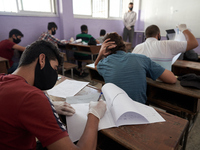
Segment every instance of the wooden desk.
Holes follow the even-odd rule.
[[[66,45],[66,49],[69,50],[76,52],[83,53],[83,54],[87,54],[91,55],[91,59],[92,61],[88,63],[91,63],[95,61],[94,55],[98,55],[99,51],[101,47],[102,46],[90,45],[85,45],[81,43],[77,43],[71,44],[70,43]],[[124,42],[125,46],[127,47],[125,48],[127,52],[131,50],[132,48],[132,44],[128,42]]]
[[[186,143],[186,141],[182,141],[187,138],[183,138],[188,134],[186,133],[188,126],[188,121],[184,119],[172,115],[164,112],[158,111],[161,115],[166,121],[166,122],[157,123],[142,125],[133,125],[123,126],[116,128],[105,129],[100,131],[99,130],[99,135],[101,135],[98,139],[98,146],[100,147],[104,146],[108,147],[108,146],[112,149],[116,149],[116,146],[119,145],[125,149],[143,150],[152,149],[160,149],[165,150],[166,149],[174,150],[178,150],[181,144],[183,147]],[[77,95],[81,95],[95,93],[100,93],[100,90],[99,90],[92,86],[88,85],[77,94]],[[60,98],[56,97],[50,96],[52,100],[59,101],[64,101],[65,99]],[[66,79],[70,79],[61,75],[62,78],[57,81],[57,85]],[[115,142],[109,144],[109,145],[104,145],[107,143],[104,143],[106,139],[110,139]],[[120,149],[119,146],[118,149]]]
[[[184,60],[177,60],[172,66],[172,71],[175,75],[180,76],[190,73],[195,73],[196,75],[200,75],[200,62],[196,62]]]
[[[0,73],[6,73],[7,74],[8,73],[7,70],[10,66],[9,67],[9,63],[8,59],[1,57],[0,58]]]
[[[183,137],[187,128],[188,124],[188,121],[179,117],[160,111],[157,110],[160,114],[166,121],[166,122],[157,123],[141,125],[135,125],[123,126],[116,128],[105,129],[99,132],[101,132],[105,137],[102,136],[102,138],[107,141],[106,137],[109,138],[123,146],[124,148],[134,150],[176,150],[180,148],[179,144],[182,143]],[[186,142],[185,144],[183,141],[183,147],[185,147]],[[114,147],[115,142],[112,146]],[[109,149],[113,149],[112,147]]]
[[[91,55],[91,61],[90,63],[94,62],[95,58],[94,60],[94,55],[97,55],[98,54],[101,47],[102,46],[90,45],[85,45],[81,43],[70,44],[70,43],[66,45],[66,50],[70,50],[72,51],[81,53]]]
[[[199,103],[200,95],[200,90],[191,88],[183,87],[180,85],[180,81],[178,81],[174,84],[167,84],[162,82],[156,81],[151,80],[153,79],[147,78],[147,98],[148,98],[147,102],[151,104],[153,104],[166,110],[171,111],[175,113],[181,117],[185,117],[190,118],[190,116],[194,116],[198,113],[200,106],[200,101]]]
[[[95,68],[94,65],[90,64],[85,66],[87,67],[86,68],[90,69],[89,70],[89,72],[91,80],[99,83],[104,84],[105,82],[103,78],[98,72]]]

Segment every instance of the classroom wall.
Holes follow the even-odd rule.
[[[6,16],[0,15],[0,41],[8,38],[9,35],[9,31],[14,28],[19,29],[24,35],[21,42],[20,43],[21,46],[26,46],[30,44],[34,41],[37,40],[41,33],[47,31],[47,23],[51,21],[53,21],[60,26],[59,19],[59,17],[36,17],[28,16],[30,17],[24,16]],[[60,37],[60,30],[56,33],[56,37]]]
[[[74,37],[82,31],[80,31],[80,27],[83,23],[87,25],[89,30],[89,34],[92,34],[95,38],[99,37],[99,33],[100,29],[104,29],[108,32],[116,32],[120,35],[124,34],[123,33],[123,21],[121,20],[117,20],[97,19],[75,18],[73,17],[73,13],[72,0],[57,0],[58,12],[58,16],[52,17],[46,17],[24,16],[14,16],[0,15],[0,41],[8,38],[8,34],[11,29],[16,28],[20,30],[21,30],[24,35],[24,38],[22,38],[22,43],[21,41],[20,45],[25,46],[30,44],[34,41],[37,40],[41,33],[47,31],[47,23],[52,21],[56,23],[58,25],[58,29],[56,34],[55,36],[56,38],[69,40],[71,38],[69,37]],[[142,6],[140,6],[137,21],[135,27],[135,31],[144,31],[144,20],[145,14],[143,10],[142,11]],[[200,53],[200,47],[199,45],[195,50],[199,55]],[[198,40],[200,46],[200,44],[200,38],[196,39]]]

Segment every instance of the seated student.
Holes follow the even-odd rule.
[[[54,35],[56,34],[56,30],[58,29],[57,25],[53,22],[49,22],[47,27],[48,31],[41,34],[41,37],[40,35],[39,40],[43,40],[48,41],[56,45],[56,46],[60,45],[64,45],[68,44],[68,41],[63,41],[62,39],[62,41],[58,39],[53,36]]]
[[[106,32],[104,29],[101,29],[100,32],[100,37],[96,39],[101,43],[103,43],[103,42]]]
[[[87,43],[91,41],[92,42],[96,45],[97,42],[97,44],[101,43],[92,36],[93,35],[88,34],[88,27],[86,25],[82,25],[81,28],[81,33],[77,35],[76,34],[76,39],[82,39],[83,42]],[[75,59],[80,60],[91,60],[91,56],[87,54],[84,54],[76,52],[74,54]],[[80,77],[84,77],[88,75],[87,73],[83,72],[82,67],[82,62],[80,61],[78,61],[78,71],[79,72],[75,71],[75,74],[79,75]]]
[[[57,68],[59,64],[61,64],[62,59],[56,46],[55,46],[49,42],[43,41],[37,41],[28,46],[22,55],[17,70],[12,74],[7,75],[3,74],[0,75],[0,83],[1,87],[0,94],[0,113],[4,115],[0,115],[0,145],[1,149],[11,150],[12,149],[36,149],[36,141],[35,137],[42,143],[43,147],[47,147],[47,149],[53,150],[60,149],[58,150],[71,149],[84,149],[91,150],[96,148],[99,118],[102,118],[106,110],[106,104],[102,99],[98,102],[91,102],[89,107],[88,120],[84,132],[77,145],[73,144],[69,137],[65,127],[59,119],[54,107],[48,97],[44,94],[42,90],[47,90],[52,88],[55,84],[57,80]]]
[[[120,87],[121,88],[128,94],[130,98],[141,103],[145,104],[147,99],[146,94],[147,83],[146,82],[146,77],[149,77],[154,80],[159,79],[164,82],[172,84],[176,82],[176,78],[172,72],[168,70],[165,69],[158,64],[154,62],[149,58],[143,55],[130,53],[126,53],[125,46],[121,36],[120,36],[116,33],[111,33],[106,35],[105,40],[102,45],[98,56],[95,62],[95,67],[99,73],[101,75],[102,75],[106,83],[113,83]]]
[[[155,25],[148,26],[145,32],[146,40],[145,42],[138,45],[134,48],[133,53],[141,54],[146,55],[146,56],[151,58],[154,61],[162,66],[166,69],[171,70],[172,60],[173,57],[179,53],[185,52],[186,51],[191,50],[198,46],[198,43],[196,39],[192,33],[188,30],[185,24],[182,24],[178,26],[179,30],[182,31],[185,36],[187,41],[176,41],[168,40],[158,41],[161,39],[160,32],[159,28]]]
[[[11,73],[16,70],[17,66],[18,66],[18,62],[13,62],[12,57],[13,59],[14,54],[14,50],[18,50],[23,52],[25,49],[25,47],[23,47],[17,44],[21,42],[21,39],[23,36],[22,32],[17,29],[12,29],[9,33],[9,38],[4,40],[0,42],[0,56],[9,60],[10,69],[9,67],[8,72],[9,73]]]

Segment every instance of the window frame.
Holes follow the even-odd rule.
[[[34,16],[38,17],[36,16],[41,17],[57,17],[58,15],[58,9],[57,0],[50,0],[51,12],[44,12],[32,11],[28,11],[22,10],[24,9],[20,10],[19,5],[20,2],[21,4],[21,8],[22,6],[22,0],[16,0],[16,2],[17,12],[8,12],[0,11],[0,15],[18,16]],[[53,7],[52,5],[53,3]]]
[[[92,14],[91,15],[87,15],[73,14],[74,16],[74,18],[81,18],[96,19],[101,19],[106,20],[104,19],[109,20],[121,20],[123,18],[123,14],[121,12],[121,17],[110,17],[110,0],[106,1],[108,2],[107,6],[108,6],[107,10],[108,8],[107,12],[108,14],[107,15],[108,17],[107,18],[99,17],[93,17]],[[93,7],[93,0],[91,0],[91,11],[92,13]],[[121,0],[122,5],[123,4],[123,0]],[[121,9],[123,9],[122,7]]]

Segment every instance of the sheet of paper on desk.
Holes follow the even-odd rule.
[[[66,79],[66,80],[59,84],[55,86],[51,89],[47,91],[48,94],[53,96],[65,98],[67,97],[74,96],[76,94],[87,85],[90,83],[88,82],[84,82],[80,81],[70,80]]]
[[[145,105],[132,100],[128,96],[123,90],[113,84],[109,83],[108,83],[103,86],[102,91],[106,100],[107,106],[107,110],[103,118],[100,120],[98,130],[124,125],[145,124],[165,121],[154,109],[154,108]],[[87,115],[89,108],[89,103],[86,103],[82,104],[71,104],[71,105],[76,111],[76,113],[72,116],[66,117],[69,136],[73,142],[79,139],[81,136],[83,132],[87,119]]]
[[[172,60],[172,66],[174,64],[177,59],[178,59],[181,54],[182,53],[179,53],[173,57]]]
[[[98,93],[95,93],[91,94],[77,96],[69,97],[66,98],[66,102],[70,104],[86,103],[89,103],[91,101],[97,101],[99,97],[100,94]]]

